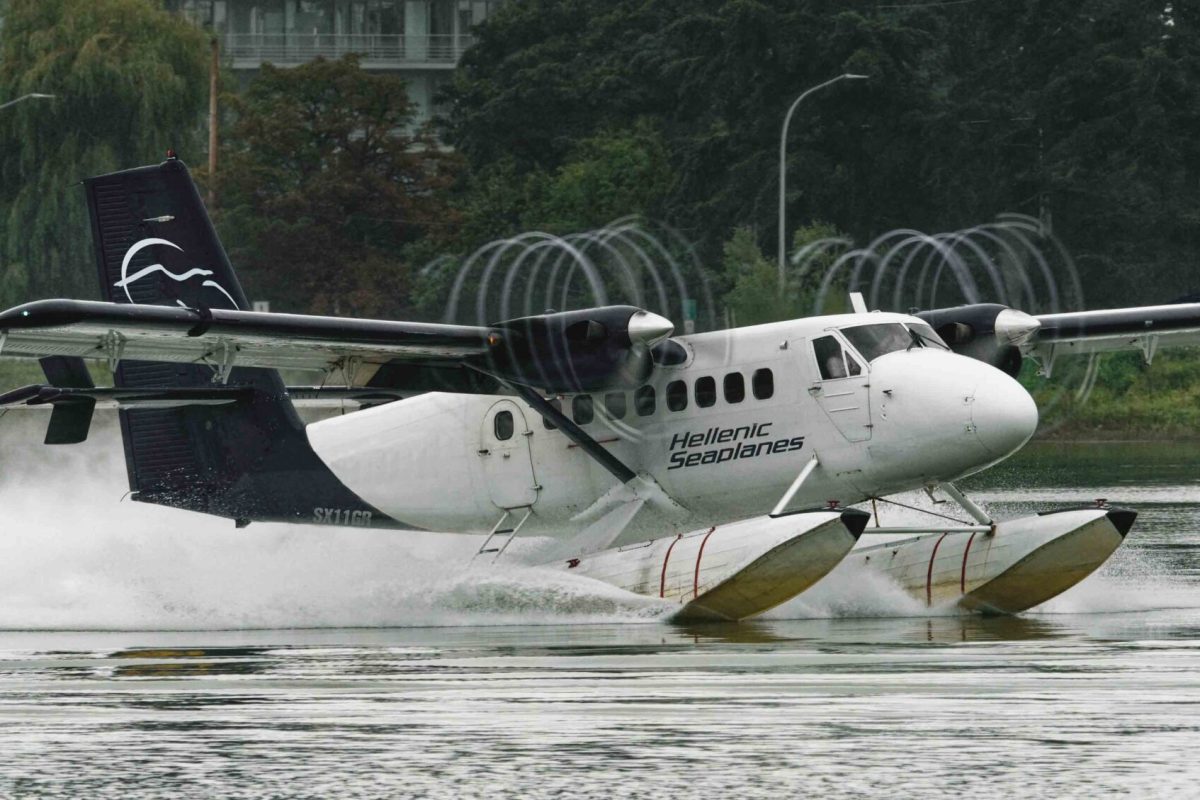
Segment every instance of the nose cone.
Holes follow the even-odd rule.
[[[674,327],[670,320],[648,311],[640,310],[632,315],[628,323],[628,336],[633,343],[651,346],[671,336],[674,331]]]
[[[1037,407],[1029,393],[1017,381],[998,370],[990,369],[980,376],[971,405],[971,420],[977,437],[985,449],[997,458],[1005,457],[1022,447],[1031,437],[1036,429],[1038,421]]]

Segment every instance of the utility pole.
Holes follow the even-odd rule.
[[[219,39],[215,34],[211,39],[210,92],[209,105],[208,180],[207,203],[210,210],[215,207],[216,200],[215,191],[215,184],[217,172],[218,124],[219,51]]]
[[[867,75],[845,73],[808,89],[796,98],[786,113],[781,130],[779,152],[779,196],[778,219],[778,278],[780,291],[785,288],[785,256],[786,244],[785,221],[786,186],[786,147],[788,128],[793,114],[800,103],[811,94],[840,81],[848,79],[855,80],[867,79]]]

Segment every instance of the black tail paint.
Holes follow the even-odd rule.
[[[227,385],[252,388],[250,398],[223,406],[190,406],[162,409],[122,409],[120,419],[130,485],[134,499],[236,519],[240,526],[254,520],[304,522],[351,520],[360,525],[403,527],[364,502],[335,477],[313,451],[278,372],[269,369],[233,367]],[[85,181],[103,299],[118,303],[247,309],[249,305],[184,163],[172,157],[164,163],[100,176]],[[211,387],[219,370],[206,364],[121,361],[113,378],[117,387],[137,389]],[[212,361],[219,364],[226,353],[214,352]],[[119,341],[112,346],[119,356]]]

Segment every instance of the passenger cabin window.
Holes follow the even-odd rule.
[[[717,398],[717,394],[715,381],[714,377],[707,376],[698,378],[694,386],[695,401],[698,406],[706,408],[715,405]]]
[[[612,419],[619,420],[625,417],[627,410],[626,395],[622,392],[615,392],[604,395],[604,403],[607,413]]]
[[[723,385],[724,397],[727,403],[734,404],[742,402],[745,397],[745,385],[743,375],[739,372],[724,375]]]
[[[590,423],[594,418],[594,409],[593,398],[589,395],[579,395],[574,398],[572,404],[572,418],[575,423],[579,425],[584,425]]]
[[[505,410],[497,413],[494,418],[494,431],[496,439],[501,441],[510,439],[514,433],[514,419],[511,412]]]
[[[915,346],[920,346],[920,339],[915,337],[902,325],[898,323],[875,324],[854,326],[841,329],[842,333],[856,350],[869,362],[888,353],[908,349]]]
[[[773,374],[771,370],[767,368],[763,368],[755,371],[752,376],[752,391],[755,398],[761,400],[766,400],[773,396],[774,389]]]
[[[553,398],[548,401],[551,406],[557,411],[561,412],[561,401],[557,398]],[[554,430],[558,427],[553,424],[550,420],[543,416],[543,424],[546,430]]]
[[[635,410],[638,415],[643,417],[653,415],[656,409],[656,398],[655,389],[651,386],[642,386],[634,392],[634,404]]]
[[[667,386],[667,406],[670,411],[674,412],[686,409],[688,402],[687,384],[681,380],[671,381]]]

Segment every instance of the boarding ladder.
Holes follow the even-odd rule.
[[[495,553],[491,563],[495,563],[511,543],[521,528],[532,514],[532,507],[527,506],[510,509],[506,509],[476,553],[472,558],[472,562],[482,554]],[[512,517],[513,518],[521,511],[525,512],[514,527],[505,527],[505,523]],[[490,547],[494,538],[499,536],[508,536],[499,547]]]

